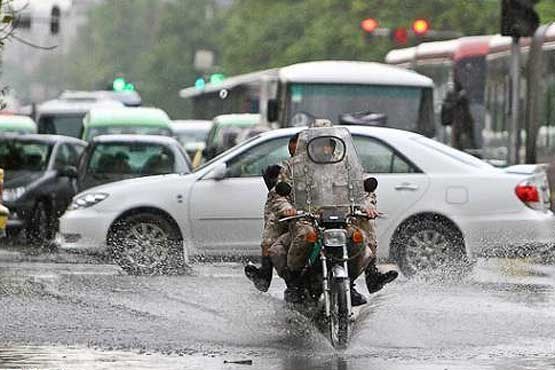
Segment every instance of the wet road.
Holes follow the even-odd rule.
[[[0,368],[128,369],[264,369],[287,370],[316,369],[328,370],[411,369],[541,369],[555,368],[555,267],[513,260],[479,261],[470,277],[464,281],[416,280],[400,279],[373,297],[370,303],[360,310],[350,348],[344,352],[335,352],[321,333],[303,316],[285,308],[281,299],[283,283],[275,281],[269,293],[257,293],[242,275],[241,264],[196,264],[192,276],[156,277],[129,277],[113,265],[69,263],[54,263],[51,259],[13,262],[14,255],[0,255]],[[234,360],[253,360],[252,365],[223,363]],[[357,285],[365,292],[362,281]]]

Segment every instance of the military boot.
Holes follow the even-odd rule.
[[[284,279],[287,287],[284,292],[284,300],[289,303],[301,303],[305,301],[304,287],[302,283],[301,272],[299,271],[291,271],[288,269],[286,269],[283,274]]]
[[[262,257],[262,263],[260,268],[256,267],[252,262],[248,262],[244,269],[246,275],[248,279],[252,281],[256,288],[257,289],[262,292],[267,292],[271,283],[273,271],[273,265],[270,257]]]
[[[370,294],[374,293],[380,290],[387,284],[395,280],[398,276],[398,271],[392,270],[382,273],[378,270],[375,264],[375,260],[373,260],[368,266],[365,271],[365,279],[368,290]]]
[[[355,289],[355,283],[351,282],[350,290],[351,300],[351,306],[354,307],[363,305],[367,303],[367,301],[365,297]]]

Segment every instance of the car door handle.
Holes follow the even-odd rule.
[[[405,190],[414,191],[418,190],[419,186],[417,184],[405,182],[400,184],[399,184],[394,187],[395,189],[400,191]]]

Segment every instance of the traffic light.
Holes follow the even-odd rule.
[[[369,40],[372,38],[374,31],[378,28],[379,24],[375,19],[371,18],[367,18],[360,22],[360,26],[361,28],[364,32],[367,40]]]
[[[126,84],[126,82],[124,78],[122,77],[117,77],[119,78],[115,78],[112,84],[113,90],[117,92],[124,91]]]
[[[397,44],[406,44],[408,41],[408,37],[409,37],[407,29],[402,27],[397,27],[391,31],[390,36],[393,42]]]
[[[501,35],[519,38],[520,37],[532,37],[539,25],[539,17],[534,9],[534,5],[540,1],[538,0],[502,0],[501,19]]]
[[[60,25],[61,11],[59,7],[55,5],[56,6],[53,6],[51,10],[50,25],[50,32],[52,35],[56,35],[59,33],[60,29]]]
[[[222,83],[225,79],[225,75],[221,73],[215,73],[210,75],[209,80],[211,84],[218,84]]]
[[[412,31],[414,32],[415,36],[419,37],[423,36],[428,32],[430,28],[430,24],[427,20],[423,19],[416,19],[412,24]]]
[[[133,83],[128,82],[122,77],[118,77],[114,79],[112,83],[112,87],[113,91],[118,92],[122,92],[126,91],[127,92],[131,91],[135,91],[135,87]]]
[[[194,85],[196,89],[201,90],[205,88],[206,82],[203,77],[200,77],[196,79]]]

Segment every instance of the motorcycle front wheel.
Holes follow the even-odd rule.
[[[330,340],[334,348],[345,349],[347,346],[350,334],[350,314],[348,304],[348,298],[350,293],[349,288],[349,283],[348,279],[336,279],[332,285],[330,295],[330,306],[331,316],[329,319],[329,328]]]

